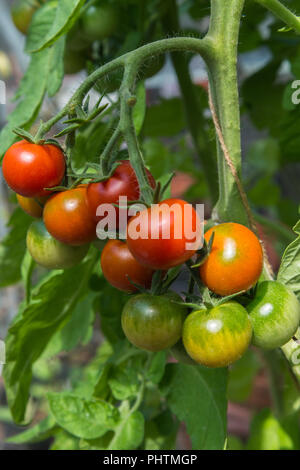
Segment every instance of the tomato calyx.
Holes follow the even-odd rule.
[[[200,267],[206,260],[210,254],[211,253],[214,237],[214,232],[213,232],[210,238],[208,244],[204,238],[204,242],[203,247],[196,252],[197,256],[195,264],[194,264],[190,266],[192,269]]]

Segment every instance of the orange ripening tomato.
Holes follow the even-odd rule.
[[[82,245],[90,242],[96,238],[96,224],[90,213],[86,199],[86,185],[81,185],[76,188],[57,193],[48,200],[45,206],[43,216],[45,225],[49,233],[58,240],[64,243],[76,246]]]
[[[102,251],[101,260],[101,266],[103,274],[107,281],[113,286],[120,290],[128,292],[135,292],[137,289],[133,283],[140,285],[146,288],[150,288],[153,274],[153,270],[143,266],[137,262],[128,249],[127,244],[119,240],[109,240]]]
[[[127,227],[127,244],[129,249],[135,258],[142,264],[153,269],[161,270],[165,270],[183,263],[193,256],[201,244],[202,238],[200,218],[195,209],[188,202],[178,199],[167,199],[147,209],[142,211],[137,215],[131,218]]]
[[[214,232],[214,237],[211,252],[203,265],[200,266],[200,275],[203,282],[210,290],[219,295],[226,296],[240,291],[247,290],[255,284],[259,278],[261,274],[263,266],[263,254],[262,247],[258,238],[253,232],[243,225],[236,223],[223,223],[208,230],[205,235],[207,243]]]
[[[17,194],[16,196],[20,207],[29,215],[35,218],[41,218],[42,216],[43,211],[43,207],[45,203],[48,198],[46,197],[42,198],[28,198]]]
[[[49,192],[44,188],[51,188],[59,185],[64,177],[65,169],[65,161],[63,151],[55,145],[49,144],[39,145],[22,140],[12,145],[5,154],[2,167],[3,175],[9,187],[21,196],[30,197],[34,197],[49,196]]]

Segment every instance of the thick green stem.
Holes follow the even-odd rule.
[[[183,54],[174,53],[170,54],[177,77],[181,91],[182,96],[185,109],[186,119],[194,144],[196,151],[204,172],[213,204],[216,202],[218,195],[218,182],[216,161],[211,151],[210,144],[208,137],[205,131],[205,122],[202,111],[200,107],[197,93],[190,76],[187,59]],[[172,34],[180,29],[176,0],[169,0],[168,14],[163,17],[164,28],[167,34]]]
[[[295,30],[300,35],[300,16],[297,16],[294,14],[285,6],[278,0],[256,0],[256,2],[260,4],[269,10],[277,17],[283,21],[286,25]]]
[[[245,0],[232,0],[224,2],[224,0],[211,0],[211,22],[208,37],[214,43],[214,53],[210,56],[208,61],[210,85],[217,115],[228,152],[240,178],[241,172],[240,118],[237,73],[237,51],[240,21]],[[215,208],[215,217],[222,222],[230,221],[238,222],[248,225],[249,221],[234,177],[225,159],[221,147],[218,141],[219,199]]]

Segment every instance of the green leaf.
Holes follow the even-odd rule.
[[[58,3],[64,3],[57,0],[50,0],[40,7],[35,13],[32,19],[28,32],[26,39],[25,52],[30,53],[35,52],[45,43],[45,39],[52,25],[54,25]]]
[[[277,420],[269,409],[264,409],[253,418],[250,430],[250,437],[247,446],[247,450],[288,450],[299,449],[300,436],[299,431],[298,418],[296,414],[294,417],[279,421]]]
[[[48,77],[47,88],[48,95],[51,97],[55,95],[59,90],[62,84],[64,76],[64,61],[65,43],[66,37],[64,36],[59,39],[53,46],[50,53],[49,73]]]
[[[260,368],[260,365],[253,351],[249,349],[242,358],[232,365],[230,369],[229,375],[228,392],[228,396],[229,400],[237,402],[241,402],[246,400],[251,393],[255,376]]]
[[[137,86],[136,93],[136,97],[137,101],[133,109],[133,119],[135,130],[137,135],[139,135],[141,130],[143,126],[144,121],[146,112],[146,91],[144,82],[139,82]]]
[[[19,281],[21,277],[21,266],[26,250],[26,235],[28,228],[32,221],[32,219],[19,208],[17,208],[12,215],[7,226],[10,231],[0,243],[0,264],[1,268],[0,273],[0,286],[3,287],[13,284]]]
[[[85,399],[69,393],[59,393],[61,394],[50,393],[48,396],[50,410],[55,419],[60,426],[73,435],[85,439],[94,439],[102,436],[108,431],[116,428],[119,418],[119,412],[114,406],[102,400],[96,399]]]
[[[84,4],[86,0],[65,0],[63,1],[59,1],[57,6],[55,10],[55,16],[50,28],[44,38],[43,37],[39,44],[35,45],[36,50],[41,50],[50,46],[62,36],[70,30],[79,14],[81,8]]]
[[[55,333],[44,352],[42,357],[47,358],[52,357],[62,351],[68,352],[80,344],[78,343],[86,344],[92,335],[92,328],[94,320],[94,313],[93,308],[94,296],[93,294],[89,294],[76,305],[68,322],[63,327]]]
[[[157,384],[162,380],[165,371],[166,361],[166,352],[164,351],[159,351],[161,352],[154,353],[150,363],[149,368],[147,372],[147,379],[151,382]]]
[[[61,430],[58,432],[56,432],[55,437],[53,443],[50,448],[50,450],[79,450],[79,439],[64,431],[65,430]]]
[[[169,137],[180,133],[185,127],[185,122],[183,105],[181,100],[177,98],[173,98],[168,100],[162,100],[160,104],[150,107],[147,111],[144,123],[143,130],[144,134],[148,137],[157,137],[162,136]]]
[[[13,436],[6,440],[6,442],[18,444],[27,443],[32,442],[30,443],[42,441],[46,439],[51,436],[57,426],[54,417],[48,416],[33,427],[24,431],[17,435]]]
[[[280,150],[278,142],[274,139],[269,137],[270,138],[256,140],[251,146],[248,152],[246,161],[249,166],[254,167],[255,172],[261,173],[264,175],[268,174],[272,175],[278,170],[279,166],[280,154]]]
[[[25,294],[26,302],[29,303],[31,294],[31,278],[32,274],[35,264],[35,262],[28,251],[27,249],[26,251],[22,262],[21,269],[21,273],[25,289]]]
[[[13,132],[13,128],[20,127],[28,129],[36,119],[38,113],[45,94],[49,77],[52,51],[51,49],[38,53],[32,55],[30,64],[21,82],[16,95],[16,98],[20,98],[20,101],[12,112],[8,117],[8,123],[2,130],[0,134],[0,156],[2,156],[9,146],[10,146],[15,142],[17,138]]]
[[[282,258],[281,263],[277,277],[277,280],[288,286],[293,290],[300,301],[300,220],[293,229],[298,236],[291,244],[289,244],[284,253]]]
[[[138,392],[139,388],[139,381],[137,371],[136,369],[125,364],[125,366],[121,366],[113,368],[113,370],[110,374],[110,379],[109,377],[108,383],[111,389],[113,395],[116,400],[125,400],[136,396]]]
[[[181,421],[185,422],[189,436],[191,437],[193,450],[204,450],[223,449],[226,437],[226,415],[227,401],[226,397],[227,379],[227,369],[209,369],[198,366],[192,366],[181,364],[167,364],[165,377],[162,383],[162,391],[166,396],[166,400],[171,410],[177,417]]]
[[[32,374],[32,365],[41,355],[52,337],[69,319],[77,303],[87,291],[88,281],[95,264],[95,252],[91,253],[79,266],[65,271],[54,271],[42,281],[32,292],[31,303],[27,306],[22,305],[18,317],[10,329],[6,340],[7,348],[7,363],[4,368],[4,376],[8,401],[14,420],[19,423],[23,423],[29,391]]]
[[[121,417],[120,422],[114,432],[116,433],[109,444],[108,449],[113,450],[132,450],[137,449],[143,440],[144,436],[144,417],[140,411],[131,411],[125,401],[120,409]]]

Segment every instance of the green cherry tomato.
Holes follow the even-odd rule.
[[[74,74],[79,72],[85,68],[87,60],[86,56],[83,51],[77,51],[69,50],[66,48],[64,56],[64,68],[65,74]]]
[[[137,347],[150,351],[160,351],[172,347],[180,338],[184,319],[187,313],[187,309],[175,302],[180,302],[183,300],[177,294],[173,293],[162,295],[140,294],[128,300],[124,308],[122,314],[122,324],[123,330],[129,341]]]
[[[27,247],[33,259],[40,265],[49,269],[65,269],[76,265],[84,258],[88,251],[89,245],[77,246],[72,246],[62,243],[51,236],[42,221],[34,221],[28,229],[26,243],[27,241]]]
[[[252,329],[249,317],[245,308],[236,302],[232,301],[217,306],[210,309],[201,309],[190,314],[185,320],[183,330],[183,343],[186,350],[190,357],[198,363],[210,367],[224,367],[238,360],[244,353],[248,347],[252,336]]]
[[[118,11],[114,6],[107,4],[97,4],[91,6],[86,10],[82,16],[81,20],[82,32],[88,39],[93,40],[102,40],[109,37],[115,33],[118,27],[119,23],[119,15]]]
[[[273,349],[281,346],[288,342],[295,333],[299,325],[300,319],[300,304],[295,294],[289,288],[277,281],[264,281],[258,285],[254,299],[248,304],[247,309],[249,313],[253,329],[253,344],[265,349]]]
[[[18,30],[24,34],[26,34],[30,25],[33,15],[37,9],[42,5],[36,0],[15,0],[12,6],[11,11],[12,18],[14,23]]]

